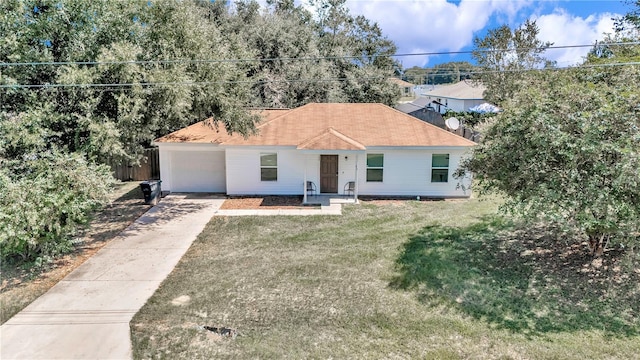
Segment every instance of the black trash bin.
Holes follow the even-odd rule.
[[[146,205],[155,205],[159,202],[161,195],[161,180],[151,180],[145,181],[140,183],[140,186],[143,193],[144,199]]]

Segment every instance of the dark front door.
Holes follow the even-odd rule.
[[[338,155],[321,155],[320,168],[320,193],[338,193]]]

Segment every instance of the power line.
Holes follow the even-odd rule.
[[[212,81],[196,81],[174,82],[153,82],[131,83],[102,83],[80,84],[37,84],[15,85],[0,85],[0,88],[18,88],[46,89],[61,88],[88,88],[93,87],[97,88],[122,87],[134,87],[138,86],[143,88],[156,86],[173,85],[198,86],[201,85],[228,84],[260,84],[284,82],[289,83],[318,82],[339,82],[349,80],[346,78],[330,78],[328,79],[293,79],[271,80],[234,80]],[[374,77],[369,78],[359,78],[363,80],[382,80],[386,78]]]
[[[483,49],[459,51],[424,52],[418,53],[382,54],[375,55],[357,56],[297,57],[252,58],[228,59],[184,59],[162,60],[134,60],[112,61],[61,61],[39,62],[0,62],[0,67],[35,66],[53,66],[76,65],[115,65],[136,64],[140,65],[151,64],[198,64],[221,63],[258,62],[289,61],[310,61],[333,60],[351,60],[360,59],[364,57],[372,58],[385,57],[400,57],[423,56],[448,55],[456,55],[478,53],[488,53],[541,50],[581,48],[597,46],[613,46],[640,45],[640,41],[632,42],[617,42],[593,44],[573,45],[564,45],[533,48],[493,49]]]
[[[563,45],[543,47],[531,48],[496,49],[482,49],[459,51],[433,52],[415,53],[397,54],[393,55],[394,57],[415,56],[445,55],[455,55],[479,53],[509,52],[556,49],[562,49],[581,48],[599,46],[615,46],[636,45],[640,45],[640,41],[635,41],[633,42],[622,42],[602,43],[594,44],[572,45]]]
[[[131,89],[136,87],[147,88],[159,86],[194,86],[209,85],[232,84],[253,84],[258,85],[272,83],[310,83],[333,82],[341,82],[349,80],[348,78],[327,78],[323,79],[290,79],[268,80],[236,80],[202,81],[162,82],[140,82],[118,83],[89,83],[79,84],[75,83],[69,84],[6,84],[0,85],[0,89],[61,89],[80,88],[86,89],[95,88],[109,90],[125,88]],[[441,76],[458,75],[462,74],[466,76],[475,75],[506,73],[520,73],[538,71],[559,71],[576,69],[581,68],[597,68],[640,65],[640,62],[622,62],[618,63],[590,64],[575,67],[527,69],[467,71],[455,71],[426,74],[428,76]],[[357,79],[363,81],[381,81],[387,79],[383,77],[364,77]]]
[[[329,78],[325,79],[291,79],[269,80],[233,80],[211,81],[195,81],[173,82],[151,82],[129,83],[97,83],[75,84],[52,84],[0,85],[0,89],[46,89],[69,88],[103,88],[108,90],[110,88],[131,88],[136,87],[147,88],[157,86],[175,85],[192,86],[224,84],[254,84],[258,85],[272,83],[309,83],[332,82],[341,82],[349,80],[348,78]],[[386,77],[367,77],[365,78],[358,78],[358,80],[377,80],[379,81],[387,79]]]

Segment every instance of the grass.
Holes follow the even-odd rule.
[[[614,249],[609,251],[606,258],[595,259],[585,256],[584,245],[564,243],[546,229],[538,227],[518,228],[499,218],[488,218],[482,222],[461,228],[451,228],[435,225],[424,228],[407,242],[398,261],[401,272],[391,284],[398,289],[417,289],[421,298],[428,302],[438,299],[448,301],[458,310],[495,326],[519,333],[540,336],[545,334],[584,330],[601,330],[608,336],[635,337],[639,335],[640,321],[637,317],[640,306],[639,271],[634,268],[624,268],[620,260],[633,256]]]
[[[0,324],[5,322],[51,288],[74,269],[80,265],[150,208],[143,204],[142,193],[137,182],[117,183],[111,196],[111,203],[106,206],[95,214],[94,218],[85,229],[78,234],[74,241],[76,246],[74,251],[51,262],[38,266],[28,263],[16,263],[0,261]]]
[[[131,323],[135,358],[199,359],[204,358],[337,358],[536,359],[635,358],[640,352],[638,312],[640,308],[638,262],[631,252],[606,255],[597,261],[586,256],[584,249],[553,237],[545,227],[524,227],[494,216],[498,201],[465,201],[427,202],[406,201],[383,205],[368,203],[345,207],[342,217],[214,217],[175,269]],[[238,337],[227,337],[205,330],[204,326],[236,329]],[[628,259],[627,266],[616,259]]]

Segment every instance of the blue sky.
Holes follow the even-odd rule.
[[[473,49],[473,36],[483,37],[488,30],[507,23],[513,29],[528,19],[535,19],[541,31],[539,37],[542,41],[549,41],[559,46],[591,44],[603,38],[603,33],[612,32],[613,24],[612,18],[627,13],[631,8],[621,0],[551,0],[543,1],[521,0],[463,0],[457,1],[435,0],[347,0],[347,5],[353,15],[361,14],[380,25],[384,33],[397,44],[399,53],[411,53],[464,51]],[[439,63],[454,61],[471,61],[469,55],[440,55],[438,56],[426,56],[404,57],[400,59],[405,68],[416,66],[432,66]],[[590,48],[551,50],[545,55],[550,59],[556,60],[559,66],[568,66],[580,63]]]

